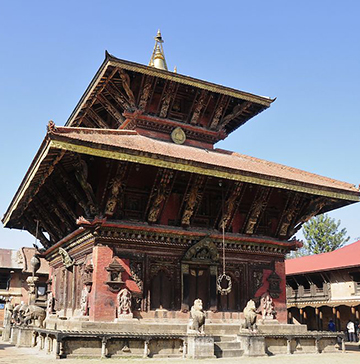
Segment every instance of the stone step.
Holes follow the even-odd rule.
[[[232,341],[230,342],[219,342],[215,343],[215,348],[219,348],[220,350],[237,349],[241,349],[241,346],[240,342]]]
[[[220,357],[224,358],[235,357],[239,357],[243,356],[244,350],[240,349],[229,349],[231,350],[226,350],[222,352],[222,356]]]
[[[219,336],[226,335],[235,335],[239,332],[240,328],[240,324],[215,324],[211,323],[213,324],[205,324],[205,333],[209,335]]]

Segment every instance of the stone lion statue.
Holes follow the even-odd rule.
[[[34,305],[29,305],[25,311],[24,320],[25,325],[29,325],[33,320],[38,320],[39,326],[41,328],[43,328],[43,323],[45,319],[46,315],[46,311],[42,308],[38,306]]]
[[[253,300],[249,300],[247,303],[247,304],[243,311],[245,319],[245,328],[249,330],[250,331],[256,331],[257,327],[256,323],[257,317],[257,312],[255,303]]]
[[[191,318],[188,327],[188,331],[193,332],[200,333],[204,333],[205,315],[204,311],[203,310],[203,304],[201,299],[196,299],[190,311],[190,316]]]

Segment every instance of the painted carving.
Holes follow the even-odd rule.
[[[173,99],[175,94],[176,88],[176,83],[174,82],[170,82],[164,93],[162,100],[161,108],[159,116],[163,118],[165,118],[167,115],[171,100]]]
[[[139,108],[142,110],[145,110],[146,108],[147,103],[151,94],[152,86],[152,82],[153,78],[150,76],[146,76],[145,82],[144,85],[139,104]]]
[[[236,182],[233,187],[232,193],[231,194],[224,204],[225,206],[224,216],[219,225],[219,230],[222,230],[224,224],[225,231],[228,228],[237,206],[237,201],[241,193],[242,189],[243,183],[239,182]]]
[[[257,327],[256,320],[257,322],[257,312],[255,303],[253,300],[249,300],[246,306],[243,311],[245,320],[245,328],[252,332],[256,331]]]
[[[119,68],[119,73],[122,83],[122,85],[128,97],[130,105],[134,108],[135,106],[135,98],[133,93],[130,87],[130,77],[124,70],[120,69]]]
[[[194,212],[196,206],[200,203],[202,196],[201,188],[203,187],[205,181],[205,177],[201,176],[198,176],[186,197],[186,204],[182,218],[182,225],[186,226],[190,225],[190,220]]]
[[[118,312],[118,318],[125,317],[131,317],[133,316],[132,311],[132,295],[130,291],[126,288],[123,288],[118,294],[117,298],[118,302],[118,309],[117,314]]]
[[[114,257],[112,261],[109,265],[109,266],[105,268],[108,272],[108,280],[106,283],[109,287],[109,289],[113,292],[118,292],[121,287],[124,283],[122,279],[122,274],[125,270],[125,268],[119,262],[117,257]]]
[[[110,191],[110,195],[106,205],[105,211],[105,215],[109,216],[113,216],[116,210],[122,211],[123,207],[123,201],[124,181],[127,169],[126,165],[120,164],[118,170],[116,177],[111,180],[109,187]]]
[[[257,195],[251,207],[249,218],[245,230],[246,234],[253,234],[255,229],[255,227],[261,214],[265,209],[267,205],[269,197],[270,197],[270,188],[260,188],[260,190]]]
[[[148,217],[148,221],[154,223],[158,220],[162,204],[166,199],[170,191],[169,185],[173,177],[173,172],[168,170],[164,170],[162,173],[160,181],[159,181],[157,190],[154,193],[154,195],[152,199],[152,205],[149,212]]]
[[[190,311],[190,321],[188,327],[188,333],[192,333],[203,334],[204,332],[205,317],[205,313],[203,310],[203,304],[201,299],[196,299]]]
[[[268,319],[266,320],[272,319],[270,320],[275,319],[276,312],[274,308],[273,300],[269,293],[264,293],[261,298],[260,305],[261,303],[262,316],[262,318],[263,320]]]
[[[215,129],[217,128],[219,122],[222,115],[228,99],[227,97],[223,95],[220,100],[217,106],[211,123],[210,128],[214,130]]]
[[[74,265],[74,261],[70,256],[66,250],[60,247],[59,248],[59,253],[61,257],[62,261],[64,265],[67,269],[73,266]]]
[[[298,205],[301,199],[299,194],[295,194],[292,200],[291,204],[289,204],[288,208],[284,211],[279,233],[280,236],[287,236],[288,231],[291,223],[298,211],[299,207]]]
[[[88,167],[85,161],[78,157],[75,163],[74,162],[75,170],[75,176],[77,180],[81,186],[83,190],[86,195],[88,201],[87,206],[88,204],[88,209],[87,213],[90,213],[90,215],[96,215],[98,212],[98,208],[96,203],[96,199],[91,185],[90,184],[87,180],[88,176]]]
[[[191,119],[190,123],[192,124],[196,124],[200,116],[202,110],[203,110],[208,93],[206,90],[202,90],[199,98],[197,102],[196,101],[196,106]]]
[[[218,262],[219,260],[219,254],[216,246],[214,242],[207,238],[205,238],[200,241],[191,247],[189,249],[185,254],[183,260],[186,261],[205,261],[205,260],[213,262]]]

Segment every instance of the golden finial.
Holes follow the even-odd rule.
[[[172,72],[177,73],[177,65],[176,67],[175,65],[174,70],[174,71]]]
[[[161,35],[160,28],[157,33],[156,37],[154,37],[155,41],[155,45],[152,54],[149,64],[149,66],[151,66],[159,69],[168,70],[166,62],[163,48],[162,43],[165,43],[164,42]]]

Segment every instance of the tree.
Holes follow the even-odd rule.
[[[339,219],[336,223],[335,219],[331,218],[326,214],[322,214],[312,218],[303,225],[303,233],[306,240],[300,254],[304,255],[317,254],[329,252],[337,249],[343,246],[350,239],[345,228],[339,229],[341,222]]]

